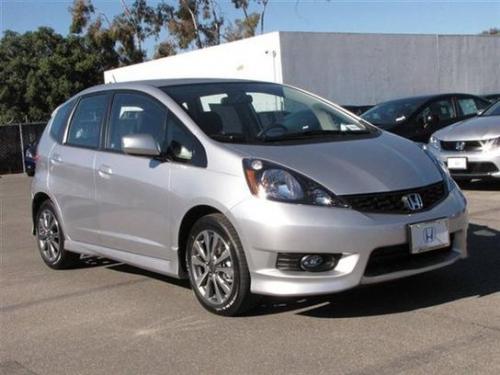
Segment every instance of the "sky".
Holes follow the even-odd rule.
[[[469,0],[441,1],[430,0],[412,1],[401,0],[397,1],[375,0],[356,1],[332,0],[328,1],[294,0],[270,0],[265,17],[265,32],[276,31],[360,32],[377,33],[459,34],[476,34],[493,27],[500,27],[500,0],[480,1]],[[0,0],[0,32],[9,29],[20,32],[33,30],[40,26],[49,26],[63,34],[67,34],[71,20],[68,9],[73,2],[70,0]],[[122,10],[120,0],[94,0],[93,2],[98,11],[103,12],[110,18]],[[226,18],[241,17],[240,11],[234,9],[229,0],[219,0],[220,7]],[[155,41],[150,41],[147,47],[151,52]],[[148,0],[153,4],[156,0]]]

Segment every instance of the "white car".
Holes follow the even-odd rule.
[[[434,155],[447,165],[451,175],[458,180],[485,179],[500,179],[500,102],[497,102],[479,116],[462,121],[435,132],[431,137],[429,143],[429,149]]]

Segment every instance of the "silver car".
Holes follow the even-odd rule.
[[[429,153],[412,142],[381,130],[322,98],[293,87],[253,81],[192,79],[151,81],[102,85],[85,90],[62,105],[55,111],[38,147],[39,159],[32,187],[32,207],[34,228],[41,256],[48,266],[58,269],[73,266],[83,253],[105,257],[178,278],[189,278],[194,293],[205,309],[222,315],[235,315],[248,309],[259,295],[296,296],[327,294],[367,284],[401,278],[446,266],[466,256],[467,211],[466,200],[441,163]]]
[[[500,179],[500,101],[490,107],[479,116],[466,120],[457,123],[435,132],[430,139],[429,144],[429,150],[439,159],[446,164],[452,176],[458,180],[485,179]]]

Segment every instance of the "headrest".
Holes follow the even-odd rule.
[[[243,93],[241,94],[233,94],[227,97],[222,98],[221,100],[221,104],[226,105],[248,104],[252,104],[253,100],[252,96]]]
[[[223,131],[223,126],[221,118],[216,112],[203,112],[199,117],[198,126],[208,135],[219,134]]]

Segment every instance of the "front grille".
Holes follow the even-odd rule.
[[[419,188],[390,192],[377,193],[341,196],[353,209],[364,212],[381,213],[396,213],[405,214],[413,212],[408,209],[404,204],[403,199],[404,196],[412,193],[419,193],[423,202],[423,207],[420,211],[429,210],[443,200],[447,194],[446,188],[443,181],[434,184]]]
[[[402,271],[418,269],[430,266],[444,262],[450,255],[452,247],[451,245],[447,247],[419,254],[411,254],[409,244],[402,244],[393,246],[378,248],[373,251],[369,259],[364,275],[370,277]],[[450,243],[453,244],[453,234],[450,237]]]
[[[461,170],[449,170],[454,175],[464,174],[477,175],[482,175],[494,173],[499,171],[495,164],[491,162],[468,162],[467,169]]]
[[[482,149],[481,143],[478,141],[463,141],[463,145],[462,146],[462,141],[440,141],[442,150],[449,151],[481,151]]]

